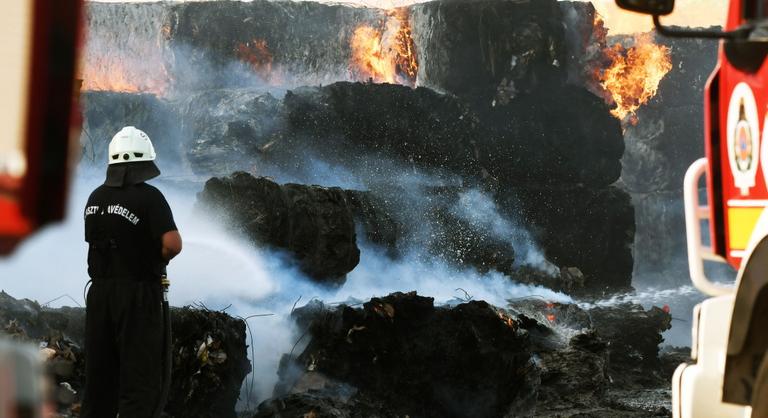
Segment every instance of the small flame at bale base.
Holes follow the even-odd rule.
[[[248,64],[254,73],[258,74],[264,80],[271,80],[273,75],[272,71],[273,61],[273,55],[268,46],[266,40],[262,39],[253,39],[252,41],[240,43],[235,47],[235,56],[241,61]]]
[[[127,93],[144,93],[153,94],[159,97],[165,96],[168,88],[168,76],[164,67],[158,63],[158,68],[148,72],[139,66],[117,60],[109,60],[98,57],[89,57],[82,74],[82,91],[107,91]]]

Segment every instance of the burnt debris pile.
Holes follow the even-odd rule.
[[[172,309],[173,348],[172,381],[168,403],[164,411],[172,417],[235,418],[235,406],[240,394],[241,385],[251,366],[246,354],[245,323],[226,314],[202,309],[185,307]],[[27,299],[18,300],[0,291],[0,336],[39,345],[41,354],[46,360],[46,367],[54,382],[54,398],[57,402],[59,411],[65,416],[79,416],[79,409],[82,399],[85,374],[84,340],[85,312],[83,308],[47,308]]]
[[[309,342],[303,350],[282,359],[274,398],[261,404],[256,417],[297,416],[313,412],[316,416],[381,417],[409,416],[426,417],[570,416],[588,412],[597,416],[648,416],[669,414],[663,396],[648,396],[633,406],[615,403],[622,390],[653,390],[669,378],[663,370],[658,353],[659,334],[670,327],[670,317],[660,309],[643,310],[639,306],[583,309],[571,304],[552,304],[533,299],[512,302],[508,309],[500,309],[481,301],[457,301],[449,306],[435,306],[432,299],[411,293],[395,293],[385,297],[371,299],[360,306],[328,306],[315,301],[293,313],[297,326],[306,333]],[[630,334],[623,332],[627,320],[636,326]],[[641,367],[646,374],[635,373]]]
[[[584,412],[606,417],[666,416],[669,412],[663,388],[672,371],[670,365],[686,358],[681,351],[659,352],[660,333],[669,328],[671,317],[659,307],[646,310],[636,305],[604,307],[547,302],[536,298],[512,300],[505,309],[467,298],[436,307],[432,298],[411,293],[395,293],[358,304],[327,305],[315,300],[291,313],[300,334],[296,349],[282,356],[273,397],[261,403],[254,417],[331,416],[354,417],[429,417],[570,416]],[[242,382],[251,368],[246,356],[245,323],[224,313],[186,307],[173,310],[174,343],[172,384],[166,414],[173,417],[233,417]],[[37,344],[55,385],[61,416],[78,416],[84,381],[83,331],[85,310],[78,308],[46,308],[33,301],[16,299],[0,292],[0,336]]]

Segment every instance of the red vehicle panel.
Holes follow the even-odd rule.
[[[743,63],[734,66],[733,53],[729,55],[728,48],[721,47],[719,53],[719,64],[709,82],[705,94],[706,152],[709,163],[708,189],[711,215],[710,229],[714,251],[726,259],[734,268],[739,268],[752,233],[763,210],[768,204],[768,112],[768,91],[764,80],[768,77],[768,69],[763,58],[750,66]],[[763,11],[762,4],[755,1],[746,3],[731,1],[725,30],[733,30],[750,21],[768,16],[768,4]],[[744,51],[736,51],[742,56],[749,55]],[[755,57],[754,51],[749,52]]]

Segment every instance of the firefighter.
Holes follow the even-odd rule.
[[[88,243],[88,272],[92,282],[86,300],[86,381],[82,412],[84,418],[113,418],[119,413],[120,418],[150,418],[162,409],[164,337],[161,278],[169,261],[181,251],[182,243],[169,205],[161,192],[145,182],[159,175],[160,171],[155,164],[155,150],[149,137],[141,130],[128,126],[119,131],[110,141],[106,181],[92,192],[85,207],[85,238]]]

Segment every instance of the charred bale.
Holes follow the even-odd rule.
[[[480,107],[486,107],[497,101],[502,101],[515,94],[529,92],[540,84],[561,83],[565,78],[564,64],[566,56],[566,45],[562,19],[557,1],[546,0],[533,2],[478,1],[464,2],[429,2],[411,6],[411,18],[418,55],[420,84],[457,95]]]
[[[671,378],[669,363],[675,361],[676,355],[659,355],[659,345],[663,340],[661,333],[670,327],[671,315],[655,307],[646,310],[630,303],[611,306],[583,308],[575,304],[549,302],[532,298],[510,302],[510,313],[529,334],[532,352],[536,354],[541,372],[541,386],[539,391],[536,416],[551,417],[588,415],[602,417],[654,416],[665,408],[668,398],[663,393]],[[621,394],[635,396],[634,400],[621,400]],[[661,397],[653,391],[663,392]]]
[[[547,84],[539,86],[530,93],[522,94],[505,105],[500,105],[486,111],[481,117],[484,126],[488,127],[487,137],[479,140],[480,164],[503,186],[517,185],[560,186],[564,184],[582,184],[594,188],[604,188],[616,181],[621,173],[621,158],[624,151],[624,143],[619,121],[610,115],[608,106],[602,100],[583,88],[569,85],[561,86]]]
[[[361,308],[342,306],[331,308],[317,304],[296,311],[294,315],[299,326],[305,325],[311,340],[303,352],[294,359],[286,359],[281,366],[282,379],[275,394],[281,395],[306,373],[319,373],[353,386],[362,394],[384,402],[392,412],[418,417],[466,417],[528,416],[537,390],[538,374],[531,361],[527,336],[518,330],[514,322],[505,320],[496,309],[484,302],[471,302],[451,307],[435,307],[432,298],[418,296],[414,293],[395,293],[382,298],[373,298]],[[298,378],[290,372],[298,370]]]
[[[593,405],[599,402],[609,384],[607,369],[609,361],[606,342],[592,330],[574,335],[563,347],[556,350],[544,350],[538,353],[541,359],[541,388],[539,393],[538,402],[541,412],[548,411],[567,411],[575,405]]]
[[[622,160],[621,184],[631,195],[636,208],[637,232],[635,238],[635,279],[650,284],[669,284],[671,279],[681,285],[688,282],[685,224],[682,193],[684,175],[690,163],[704,156],[704,116],[703,101],[705,84],[717,61],[717,44],[705,40],[677,39],[655,36],[654,41],[669,48],[673,68],[660,82],[657,94],[636,112],[639,123],[627,127],[625,133],[627,148]],[[614,37],[613,41],[628,42],[627,37]],[[732,272],[722,271],[723,277],[728,277]]]
[[[622,161],[622,180],[627,189],[636,193],[646,193],[660,191],[682,191],[682,180],[689,165],[695,160],[704,156],[704,126],[703,103],[704,87],[717,61],[717,44],[701,39],[682,39],[659,36],[654,33],[654,41],[669,48],[673,69],[659,82],[658,93],[637,111],[638,124],[627,126],[625,134],[627,149]],[[626,37],[619,36],[610,39],[615,42],[630,42]]]
[[[224,313],[185,307],[172,310],[173,350],[173,382],[165,412],[174,417],[217,418],[236,418],[235,408],[243,381],[252,368],[247,357],[245,323]]]
[[[657,387],[663,382],[667,382],[669,378],[663,371],[662,364],[659,358],[659,346],[663,339],[661,333],[671,327],[671,315],[658,307],[652,307],[647,311],[636,305],[627,303],[609,307],[595,307],[589,311],[593,326],[604,339],[610,342],[610,353],[609,372],[613,381],[625,387]]]
[[[543,85],[502,105],[476,113],[455,97],[440,94],[424,88],[411,89],[403,86],[339,82],[325,87],[296,89],[285,96],[286,121],[293,137],[305,147],[317,147],[318,157],[334,160],[338,149],[362,154],[373,160],[378,156],[395,156],[404,163],[427,169],[446,170],[475,180],[490,179],[507,186],[515,184],[585,184],[604,187],[618,179],[621,170],[620,159],[624,149],[619,122],[610,115],[604,102],[581,87]],[[311,138],[323,138],[319,145]]]
[[[178,92],[259,85],[265,86],[317,84],[349,79],[350,48],[346,48],[356,27],[363,24],[382,29],[386,14],[385,10],[322,3],[256,0],[251,2],[144,3],[87,3],[87,32],[86,65],[84,72],[86,88],[108,89],[129,86],[139,91],[173,95]],[[114,31],[120,25],[130,27],[131,31]]]
[[[351,394],[341,393],[325,390],[310,390],[303,392],[294,393],[278,398],[270,399],[260,404],[257,412],[252,418],[283,418],[300,417],[333,418],[398,418],[402,416],[390,411],[388,406],[380,402],[370,400],[356,393]]]
[[[174,103],[181,123],[184,127],[184,140],[187,158],[193,171],[202,174],[228,172],[249,169],[256,165],[256,160],[261,152],[265,152],[273,141],[280,137],[281,121],[281,102],[270,94],[249,89],[215,89],[192,94]]]
[[[338,82],[328,86],[300,88],[287,93],[284,100],[288,128],[302,147],[311,147],[323,158],[333,161],[338,159],[340,150],[345,150],[344,156],[361,155],[374,165],[379,157],[395,157],[401,161],[424,168],[438,168],[465,175],[475,176],[480,174],[476,161],[474,144],[478,131],[476,117],[463,103],[450,96],[442,95],[426,88],[413,89],[400,85]]]
[[[547,259],[556,265],[577,267],[584,274],[584,287],[571,293],[583,292],[591,294],[612,293],[630,289],[633,269],[632,246],[635,227],[634,210],[627,193],[615,187],[603,189],[593,189],[581,186],[569,188],[547,188],[519,187],[500,193],[500,199],[506,203],[499,205],[509,211],[512,217],[523,220],[543,250]]]
[[[357,246],[353,213],[342,189],[292,184],[280,185],[264,178],[257,178],[245,172],[236,172],[231,177],[209,179],[198,197],[199,203],[208,210],[218,213],[235,229],[240,231],[259,244],[265,244],[290,253],[309,277],[328,284],[342,284],[347,275],[358,263],[360,251]]]

